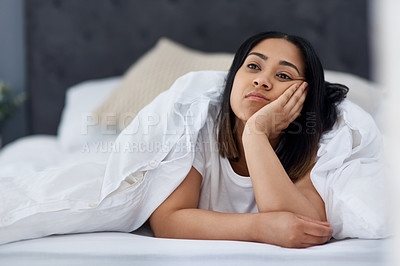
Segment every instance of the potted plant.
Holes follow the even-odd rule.
[[[17,95],[13,95],[11,92],[10,87],[5,83],[1,81],[0,82],[0,149],[1,147],[1,135],[3,127],[5,122],[17,109],[24,101],[25,99],[25,94],[21,93]]]

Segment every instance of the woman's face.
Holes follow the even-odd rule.
[[[287,89],[292,85],[296,83],[301,84],[305,78],[303,58],[299,49],[293,44],[283,39],[265,39],[256,45],[249,53],[243,64],[238,70],[234,80],[230,97],[230,101],[231,107],[237,118],[244,122],[262,107],[275,100]]]

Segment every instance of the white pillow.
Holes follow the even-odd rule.
[[[361,107],[373,116],[377,115],[382,99],[383,93],[376,83],[373,82],[352,74],[341,72],[329,70],[325,70],[325,80],[332,83],[339,83],[344,85],[348,87],[349,91],[347,95],[347,98]]]
[[[228,70],[233,60],[233,54],[223,53],[208,53],[188,48],[180,44],[166,38],[161,38],[154,47],[147,52],[128,69],[124,75],[120,84],[110,96],[107,100],[102,103],[95,111],[101,117],[108,117],[103,114],[115,115],[118,120],[118,125],[120,129],[125,128],[133,119],[141,109],[153,100],[156,96],[170,87],[175,81],[179,77],[189,72],[203,70]],[[106,124],[102,119],[101,124]]]
[[[96,149],[100,146],[115,140],[119,132],[115,121],[108,119],[108,125],[101,126],[99,122],[101,118],[95,113],[92,110],[102,103],[118,85],[121,79],[120,77],[109,78],[86,81],[78,84],[72,87],[67,90],[65,106],[63,110],[60,123],[58,129],[58,139],[62,148],[67,152],[78,151],[89,152]]]

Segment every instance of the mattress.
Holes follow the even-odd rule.
[[[348,239],[337,241],[333,240],[326,244],[305,249],[288,249],[266,244],[235,241],[164,239],[153,237],[149,226],[146,224],[133,233],[106,232],[64,235],[57,235],[36,239],[15,242],[0,246],[0,265],[29,265],[34,266],[59,265],[173,265],[270,265],[289,266],[293,265],[300,266],[313,265],[368,266],[385,265],[389,263],[387,255],[390,239],[375,240]]]

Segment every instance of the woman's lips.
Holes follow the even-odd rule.
[[[269,101],[263,94],[255,92],[250,92],[252,93],[248,93],[245,97],[247,99],[260,102],[264,102]]]

